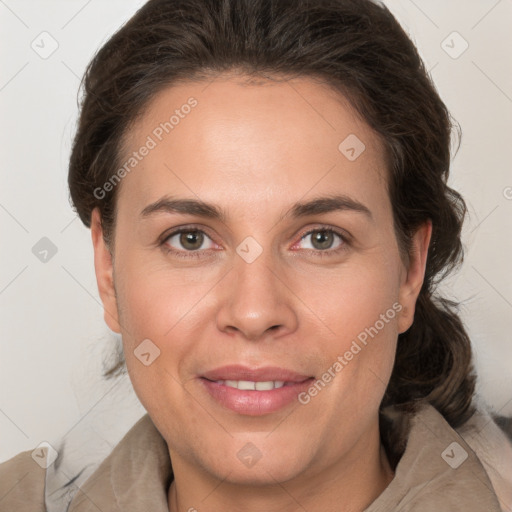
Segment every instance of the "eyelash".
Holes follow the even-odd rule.
[[[317,232],[321,232],[332,233],[336,235],[341,239],[342,245],[336,249],[317,250],[313,249],[303,249],[321,258],[337,255],[347,250],[349,245],[348,236],[340,231],[328,226],[321,226],[308,230],[300,235],[300,242],[307,236]],[[193,226],[186,226],[175,230],[163,236],[159,244],[167,253],[171,253],[175,256],[181,258],[202,258],[201,254],[204,250],[186,251],[188,250],[176,250],[167,245],[167,241],[175,235],[183,233],[197,232],[202,233],[211,239],[205,231]]]

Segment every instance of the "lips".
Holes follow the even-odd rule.
[[[299,383],[311,378],[311,376],[298,373],[287,369],[276,367],[265,367],[254,369],[238,365],[230,365],[211,370],[204,373],[202,377],[211,381],[247,381],[254,382],[277,381],[282,381],[286,383]]]
[[[298,394],[305,390],[311,383],[314,377],[298,373],[287,369],[275,367],[268,367],[253,369],[237,365],[232,365],[214,369],[202,374],[199,379],[205,391],[216,404],[240,414],[254,416],[268,414],[279,411],[297,400]]]
[[[285,381],[250,381],[238,380],[240,381],[232,380],[220,380],[218,381],[214,381],[218,384],[221,384],[229,387],[241,390],[269,391],[273,389],[279,389],[285,385]]]

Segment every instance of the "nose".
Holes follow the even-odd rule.
[[[276,338],[295,331],[299,322],[294,305],[297,300],[290,288],[286,284],[286,278],[269,256],[264,252],[258,259],[249,264],[236,254],[234,266],[222,283],[221,302],[217,315],[217,328],[223,332],[237,333],[246,339],[252,341],[256,341],[271,337]]]

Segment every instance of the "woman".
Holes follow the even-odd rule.
[[[485,412],[476,409],[470,341],[452,303],[435,295],[436,283],[463,258],[460,237],[466,204],[448,185],[451,120],[409,38],[386,8],[368,0],[269,1],[265,0],[151,0],[103,46],[87,69],[79,124],[70,160],[69,185],[75,210],[92,233],[97,281],[107,325],[123,337],[124,357],[107,375],[127,370],[137,396],[148,412],[85,481],[78,472],[57,490],[50,479],[59,470],[59,458],[43,472],[27,451],[0,466],[0,510],[58,510],[247,511],[508,510],[511,505],[510,442]]]

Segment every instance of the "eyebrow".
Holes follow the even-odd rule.
[[[306,202],[297,202],[282,215],[279,220],[280,221],[287,217],[298,218],[314,215],[323,214],[338,211],[350,211],[364,214],[370,219],[374,219],[369,208],[360,202],[345,195],[331,195],[316,198]],[[213,204],[194,199],[182,199],[166,196],[145,207],[141,212],[140,217],[146,218],[158,213],[177,213],[194,215],[210,219],[218,220],[225,223],[227,218],[226,212],[222,209]]]

